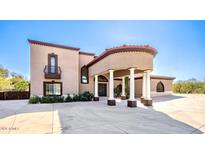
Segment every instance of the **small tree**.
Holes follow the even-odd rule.
[[[11,82],[5,78],[1,77],[0,78],[0,91],[7,91],[12,89]]]
[[[0,77],[7,78],[9,77],[9,71],[1,66],[0,67]]]
[[[22,80],[18,82],[14,85],[16,91],[28,91],[29,89],[29,82],[25,80]]]

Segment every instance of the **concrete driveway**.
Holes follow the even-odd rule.
[[[155,97],[153,107],[145,107],[138,101],[138,108],[128,108],[126,105],[126,101],[118,102],[116,106],[106,106],[106,100],[102,100],[98,102],[83,102],[47,104],[27,104],[27,100],[15,101],[0,101],[0,133],[4,134],[19,133],[70,133],[97,134],[95,133],[105,134],[116,133],[114,134],[131,133],[150,133],[154,134],[167,133],[187,134],[192,133],[205,133],[205,95],[175,95],[171,96]]]

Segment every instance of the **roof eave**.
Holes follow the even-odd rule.
[[[40,41],[35,40],[27,39],[30,44],[35,44],[39,45],[48,46],[60,48],[67,49],[75,50],[79,51],[81,49],[79,48],[68,46],[62,45],[51,43]]]

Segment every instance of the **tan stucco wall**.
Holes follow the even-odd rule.
[[[88,91],[92,93],[94,93],[94,80],[93,82],[94,78],[93,77],[89,77],[89,84],[82,84],[81,81],[81,67],[88,64],[88,63],[94,59],[94,56],[90,55],[83,54],[79,54],[79,75],[80,73],[79,78],[79,93],[84,93],[82,92]]]
[[[167,94],[167,92],[171,92],[172,90],[172,86],[173,80],[161,79],[151,79],[151,83],[150,81],[151,85],[150,84],[151,88],[150,86],[151,90],[151,94],[152,93],[156,95],[157,91],[156,93],[156,89],[158,82],[159,82],[161,81],[164,85],[165,90],[164,94]],[[139,79],[135,80],[135,94],[137,97],[142,96],[142,79]],[[162,92],[161,94],[163,94]]]
[[[135,96],[140,97],[142,96],[142,79],[139,79],[135,80]]]
[[[156,89],[158,82],[162,81],[161,82],[165,85],[164,86],[165,89],[163,90],[168,91],[172,91],[172,86],[173,80],[158,79],[151,79],[151,91],[155,91],[156,93]]]
[[[134,67],[140,70],[148,70],[146,69],[152,70],[153,68],[153,55],[150,54],[145,52],[121,52],[119,53],[111,54],[89,67],[89,75],[92,76],[96,74],[100,74],[105,72],[109,70],[110,69],[118,70],[123,69],[127,69],[131,67]]]
[[[115,77],[130,74],[128,68],[132,67],[136,67],[137,69],[136,71],[144,70],[148,69],[153,70],[153,55],[143,52],[124,52],[112,54],[106,57],[100,61],[89,67],[89,84],[81,84],[81,67],[87,64],[94,59],[94,55],[80,54],[79,55],[79,51],[54,47],[32,44],[30,44],[30,69],[31,77],[30,75],[31,85],[31,95],[43,95],[43,81],[54,81],[52,79],[44,79],[44,69],[47,64],[48,66],[48,54],[53,53],[58,54],[58,66],[60,66],[62,71],[61,79],[55,81],[59,81],[63,83],[63,95],[67,95],[68,93],[73,94],[83,93],[85,91],[89,91],[94,94],[94,76],[92,76],[96,74],[100,75],[104,75],[109,81],[109,76],[107,71],[110,69],[115,69],[114,75]],[[173,80],[159,79],[151,79],[151,91],[156,93],[156,87],[158,82],[161,81],[164,85],[166,91],[171,91],[172,84]],[[135,96],[142,96],[142,79],[137,79],[139,80],[135,80]],[[122,82],[117,80],[114,80],[114,88]],[[107,97],[109,93],[109,82],[107,82]]]
[[[45,79],[44,77],[44,73],[43,71],[45,67],[45,65],[48,65],[48,54],[50,53],[54,53],[58,55],[58,66],[60,66],[62,71],[61,78],[60,80],[54,80],[57,81],[61,81],[63,84],[63,94],[65,95],[69,93],[78,93],[79,91],[79,52],[75,50],[66,49],[53,47],[38,45],[34,44],[30,44],[30,69],[31,77],[30,75],[31,85],[31,95],[43,95],[43,81],[51,81],[53,80]]]

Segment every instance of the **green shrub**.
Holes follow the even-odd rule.
[[[42,103],[54,103],[69,102],[85,101],[92,101],[94,97],[95,96],[91,93],[87,91],[85,92],[84,93],[79,95],[74,95],[72,98],[69,93],[65,99],[63,96],[44,96],[40,98],[41,97],[35,96],[31,97],[29,101],[30,104],[34,104],[39,102]]]
[[[51,103],[53,101],[51,97],[52,96],[43,96],[41,99],[41,103]]]
[[[64,97],[62,96],[43,96],[41,99],[41,103],[59,103],[64,102]]]
[[[88,91],[85,92],[80,95],[80,100],[83,101],[92,101],[94,97],[94,95]]]
[[[73,99],[73,103],[74,102],[80,101],[81,96],[79,95],[74,95],[72,99]]]
[[[65,102],[72,102],[73,100],[71,96],[70,95],[69,93],[65,99]]]
[[[60,103],[64,102],[64,96],[54,96],[54,102],[56,103]]]
[[[29,103],[30,104],[36,104],[40,102],[41,98],[38,96],[32,96],[31,98],[30,96]]]
[[[114,88],[114,93],[115,97],[120,97],[121,95],[122,89],[122,85],[121,84],[119,85],[118,86]]]

